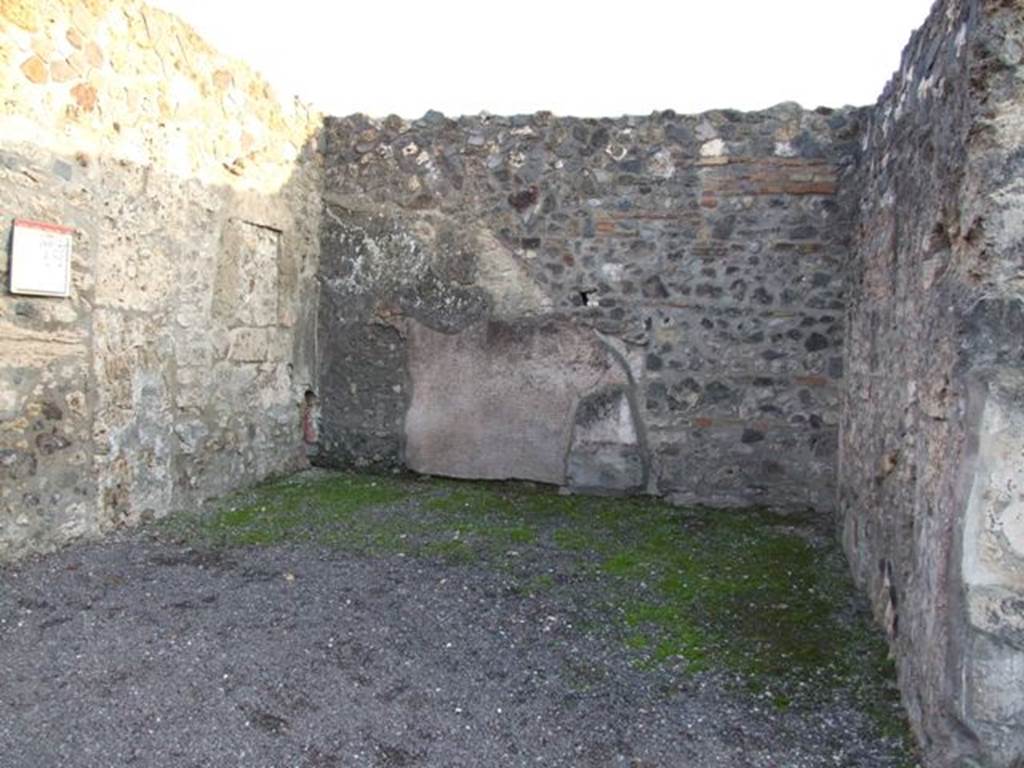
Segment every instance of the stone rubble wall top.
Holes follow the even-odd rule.
[[[315,156],[315,136],[322,122],[320,114],[299,100],[279,101],[267,81],[246,65],[214,51],[190,26],[173,15],[136,0],[3,0],[0,4],[0,83],[0,142],[29,143],[72,157],[94,153],[146,166],[153,166],[177,176],[266,192],[276,191],[288,180],[298,159]]]

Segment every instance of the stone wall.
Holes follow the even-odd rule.
[[[1024,30],[1021,0],[949,0],[939,3],[905,52],[903,64],[868,120],[863,165],[857,182],[859,218],[849,281],[850,308],[846,339],[846,393],[841,434],[840,488],[845,544],[857,579],[871,596],[879,619],[886,625],[897,660],[904,698],[931,766],[1018,766],[1024,765],[1024,497],[1021,369],[1024,362],[1024,308],[1022,304],[1024,229],[1021,146],[1024,141]]]
[[[72,291],[69,299],[14,295],[7,290],[9,259],[0,259],[0,539],[0,560],[51,547],[69,539],[113,528],[305,463],[300,410],[314,381],[315,280],[320,210],[320,167],[316,144],[321,119],[298,104],[279,105],[260,77],[211,50],[178,19],[132,0],[36,0],[0,3],[0,236],[7,245],[15,217],[73,228]]]
[[[692,117],[663,112],[644,118],[581,120],[550,116],[446,118],[434,112],[417,121],[329,118],[325,126],[325,202],[321,315],[324,462],[394,465],[455,477],[528,478],[584,490],[647,491],[690,502],[832,508],[842,361],[844,290],[841,277],[848,255],[848,220],[836,193],[859,148],[857,110],[807,112],[792,104],[757,113],[718,111]]]
[[[257,75],[211,50],[183,23],[136,0],[0,1],[0,235],[9,243],[15,218],[60,224],[73,230],[72,291],[67,300],[0,293],[0,561],[113,528],[303,465],[320,426],[319,459],[328,464],[393,467],[458,477],[533,479],[582,491],[656,493],[684,503],[833,508],[838,494],[846,552],[892,641],[905,700],[931,767],[1024,765],[1024,242],[1024,1],[940,0],[875,108],[807,111],[785,104],[763,112],[584,120],[550,116],[323,120],[298,103],[280,104]]]

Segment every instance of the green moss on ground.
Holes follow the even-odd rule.
[[[599,580],[602,605],[617,622],[617,631],[640,665],[674,664],[690,671],[721,670],[735,673],[749,688],[781,708],[813,706],[842,688],[876,721],[883,737],[908,743],[906,725],[898,705],[893,671],[883,642],[856,595],[833,537],[814,516],[781,515],[761,510],[726,511],[675,507],[652,499],[567,496],[531,484],[467,482],[318,471],[263,485],[232,497],[199,514],[177,514],[159,524],[161,533],[199,546],[218,547],[312,544],[372,556],[398,553],[460,565],[501,569],[513,582],[515,592],[573,599],[574,580]]]

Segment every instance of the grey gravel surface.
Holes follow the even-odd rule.
[[[586,600],[568,602],[509,589],[502,575],[477,566],[453,566],[398,556],[368,557],[301,547],[199,551],[137,535],[75,548],[0,571],[0,764],[5,768],[148,766],[229,768],[324,768],[332,766],[614,766],[771,767],[852,766],[876,768],[899,765],[895,751],[873,739],[864,715],[840,701],[811,711],[779,711],[718,673],[684,674],[670,667],[638,668],[621,645],[604,631],[599,617],[585,615]]]

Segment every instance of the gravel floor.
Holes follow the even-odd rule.
[[[670,664],[639,666],[585,591],[601,589],[599,582],[580,580],[570,601],[563,591],[534,593],[510,587],[507,575],[482,563],[456,564],[394,554],[346,553],[309,544],[210,549],[166,541],[144,532],[66,550],[0,571],[0,765],[6,768],[149,766],[197,767],[462,766],[808,767],[813,766],[883,768],[908,764],[898,746],[879,738],[870,718],[838,694],[824,705],[809,709],[772,707],[770,691],[751,695],[726,671],[685,672]]]

